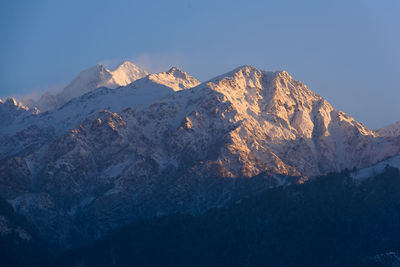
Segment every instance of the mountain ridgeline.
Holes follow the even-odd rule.
[[[0,102],[0,114],[4,119],[0,125],[0,196],[11,204],[15,212],[26,218],[37,230],[41,238],[62,249],[78,247],[102,238],[125,225],[156,217],[179,213],[192,225],[192,216],[199,218],[210,209],[226,207],[247,198],[253,198],[277,188],[283,192],[287,186],[306,183],[315,177],[345,170],[359,170],[358,174],[352,173],[354,181],[383,173],[386,165],[400,167],[400,136],[395,124],[376,131],[369,129],[345,113],[335,109],[323,98],[292,77],[286,71],[267,72],[248,65],[201,83],[185,72],[175,67],[165,72],[151,74],[128,62],[111,71],[99,65],[82,72],[65,88],[57,94],[44,94],[42,100],[20,103],[11,98]],[[263,208],[272,199],[260,198]]]

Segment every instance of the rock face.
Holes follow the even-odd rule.
[[[116,89],[98,88],[71,100],[61,108],[29,117],[9,127],[0,128],[0,195],[8,200],[21,213],[32,220],[45,237],[69,246],[100,237],[110,230],[139,218],[148,217],[176,212],[199,213],[213,207],[222,206],[273,186],[302,181],[308,177],[355,167],[366,167],[400,153],[400,138],[380,136],[341,111],[336,110],[320,96],[312,92],[302,83],[294,79],[286,72],[265,72],[250,66],[244,66],[200,84],[196,79],[175,67],[163,73],[149,75],[130,84]]]

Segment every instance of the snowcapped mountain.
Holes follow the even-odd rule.
[[[212,207],[222,206],[269,187],[304,181],[309,177],[347,168],[364,168],[400,153],[400,137],[379,135],[344,113],[333,108],[325,99],[309,90],[306,85],[294,79],[286,71],[268,72],[249,66],[244,66],[202,83],[177,68],[144,77],[126,85],[113,89],[102,87],[94,89],[100,85],[113,87],[103,81],[111,81],[113,76],[101,65],[82,73],[97,77],[95,85],[86,88],[87,93],[72,99],[57,109],[27,117],[1,129],[0,142],[0,195],[5,198],[20,212],[33,221],[43,234],[56,241],[72,245],[81,239],[90,240],[101,236],[108,231],[135,219],[177,212],[197,214]],[[72,96],[79,91],[77,84],[93,85],[79,75],[65,90]]]
[[[129,84],[136,80],[144,77],[148,75],[149,74],[147,71],[140,68],[127,60],[119,65],[114,69],[108,72],[110,72],[112,77],[109,81],[107,81],[99,86],[103,86],[107,87],[108,83],[109,85],[108,87],[113,89],[120,86],[124,86]]]
[[[1,119],[0,124],[0,129],[3,127],[7,127],[13,124],[15,124],[19,123],[24,119],[30,115],[34,115],[39,113],[40,112],[36,109],[30,109],[22,103],[18,101],[11,97],[4,100],[4,101],[0,99],[0,115]]]
[[[394,137],[396,136],[400,136],[400,121],[394,123],[377,130],[375,131],[381,136],[386,136],[386,137],[390,136]]]
[[[138,79],[142,78],[148,75],[148,72],[140,68],[129,61],[125,61],[114,69],[109,71],[104,65],[99,64],[83,71],[69,84],[59,93],[55,95],[47,92],[42,95],[38,101],[26,100],[30,107],[37,106],[39,110],[44,111],[53,109],[61,106],[73,98],[78,97],[99,87],[106,87],[112,89],[114,89],[118,87],[127,85]]]
[[[111,72],[102,65],[99,64],[95,66],[83,71],[66,87],[57,95],[60,100],[64,103],[73,98],[84,94],[104,85],[115,86],[112,80],[112,76]]]
[[[166,72],[159,72],[161,73],[152,74],[147,77],[147,80],[157,84],[161,84],[171,88],[175,91],[179,91],[184,89],[188,89],[193,87],[199,84],[198,80],[190,76],[185,72],[179,69],[179,68],[174,67],[172,68]]]
[[[181,70],[177,68],[172,68],[168,71],[155,74],[151,74],[141,79],[139,79],[125,86],[120,87],[116,89],[111,89],[104,87],[96,88],[81,96],[74,98],[59,108],[42,113],[30,120],[26,120],[22,123],[16,124],[3,130],[6,132],[8,130],[11,134],[32,124],[44,128],[51,128],[51,132],[58,134],[64,133],[66,130],[70,130],[78,125],[89,116],[94,115],[101,111],[119,112],[127,108],[132,108],[139,109],[147,106],[153,102],[177,91],[190,88],[200,83],[197,80]]]

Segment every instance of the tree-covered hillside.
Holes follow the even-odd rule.
[[[52,259],[49,264],[60,266],[392,266],[400,250],[400,177],[398,169],[386,168],[384,173],[373,178],[361,181],[354,181],[349,171],[319,177],[307,183],[267,190],[262,195],[246,199],[227,208],[214,209],[200,216],[172,215],[139,222],[123,228],[108,237],[86,248],[70,251]]]

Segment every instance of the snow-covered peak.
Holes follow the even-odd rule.
[[[113,71],[117,70],[118,69],[127,69],[134,68],[138,69],[140,68],[131,62],[129,61],[123,61],[123,62],[118,65],[118,66],[113,69]]]
[[[45,92],[38,100],[28,99],[24,100],[24,102],[31,107],[37,107],[42,111],[52,110],[61,106],[73,98],[81,96],[97,88],[104,87],[114,89],[131,83],[136,80],[144,77],[148,75],[148,72],[140,68],[129,61],[125,61],[111,71],[101,64],[96,65],[83,71],[77,75],[72,82],[67,85],[59,94],[53,94],[49,92]]]
[[[100,77],[104,78],[101,76],[108,77],[109,74],[110,76],[110,72],[104,65],[100,64],[96,64],[96,65],[85,70],[79,73],[77,77],[71,82],[71,84],[75,83],[78,81],[84,81],[89,80],[96,77]]]
[[[56,128],[57,133],[70,129],[80,123],[85,117],[100,111],[105,110],[113,112],[119,112],[127,108],[131,108],[137,110],[142,109],[158,100],[179,90],[193,87],[199,83],[197,80],[181,70],[174,69],[167,72],[163,72],[149,75],[141,79],[136,80],[128,85],[112,89],[103,86],[92,90],[80,96],[73,98],[59,108],[52,110],[47,113],[42,115],[40,122],[47,125],[50,121]],[[135,66],[130,63],[125,63],[124,66]],[[51,94],[46,96],[51,100]]]
[[[179,69],[180,68],[173,67],[166,72],[162,72],[154,74],[151,74],[145,78],[155,83],[164,85],[171,88],[175,91],[179,91],[184,89],[188,89],[197,86],[199,83],[199,81],[185,72]]]
[[[177,78],[182,78],[186,79],[190,76],[187,73],[180,69],[176,67],[173,67],[169,69],[166,73],[170,74]]]
[[[68,101],[70,99],[81,95],[92,90],[101,86],[109,81],[113,77],[110,71],[102,65],[98,64],[98,65],[94,66],[79,73],[77,77],[66,87],[65,87],[61,93],[57,95],[60,100]]]
[[[59,95],[64,98],[69,98],[68,100],[74,97],[79,96],[94,89],[101,87],[105,87],[113,89],[122,86],[129,84],[134,81],[144,77],[149,73],[130,62],[125,61],[112,71],[108,70],[105,66],[99,64],[81,72]]]
[[[391,137],[400,136],[400,121],[394,123],[377,130],[376,131],[380,136],[384,136],[386,137],[393,136]]]
[[[360,157],[349,151],[349,141],[357,138],[367,143],[376,136],[374,132],[344,113],[333,108],[325,99],[309,90],[305,84],[296,80],[285,71],[270,72],[260,70],[254,67],[246,65],[212,79],[191,90],[210,89],[223,95],[217,96],[219,100],[229,106],[229,110],[233,110],[235,115],[232,120],[238,126],[229,134],[232,140],[229,148],[232,158],[236,155],[251,155],[258,158],[265,165],[272,164],[267,161],[279,157],[283,162],[278,161],[274,163],[282,174],[288,174],[293,173],[293,167],[302,174],[318,174],[333,170],[340,170],[349,166],[349,162],[358,166],[366,163],[360,161],[355,163],[354,158]],[[246,173],[240,174],[247,176],[257,174],[260,170],[249,162],[246,166]],[[383,149],[381,155],[377,156],[378,161],[393,152]],[[303,148],[313,159],[306,160],[302,154]],[[286,149],[293,146],[298,148],[291,151],[292,155],[287,154]],[[219,106],[214,112],[221,112]],[[275,154],[269,154],[271,148]],[[321,142],[324,148],[320,149]]]
[[[11,107],[12,106],[18,106],[18,102],[14,99],[16,98],[10,97],[8,98],[4,101],[4,104]]]
[[[112,75],[112,79],[114,83],[120,85],[118,86],[123,86],[131,83],[136,80],[144,77],[148,75],[148,72],[128,61],[125,61],[115,68],[111,73]]]
[[[22,103],[23,102],[18,101],[14,98],[12,97],[8,97],[5,101],[1,101],[0,104],[2,104],[9,109],[18,110],[16,109],[28,110],[29,108]]]
[[[243,65],[233,70],[223,74],[215,77],[204,83],[217,83],[222,80],[231,80],[237,78],[241,75],[243,76],[243,74],[247,73],[247,74],[251,72],[252,71],[258,72],[259,70],[256,68],[252,66],[248,65]]]
[[[11,126],[13,124],[21,121],[28,116],[38,114],[38,110],[34,108],[30,109],[21,102],[17,101],[14,97],[10,97],[5,100],[6,101],[1,101],[0,104],[0,116],[1,120],[0,123],[0,128],[5,127]]]
[[[285,71],[281,71],[273,72],[260,70],[252,66],[245,65],[225,74],[216,77],[206,82],[206,86],[225,95],[232,103],[236,103],[246,109],[250,108],[254,112],[258,113],[263,109],[272,113],[278,113],[286,117],[285,113],[290,112],[293,108],[310,110],[313,102],[318,101],[324,102],[323,98],[309,90],[304,84],[294,79]],[[332,109],[329,104],[325,101],[327,106]],[[242,98],[244,101],[236,101]],[[263,103],[263,108],[259,105]],[[250,104],[244,106],[242,104]]]
[[[238,90],[245,94],[247,90],[250,90],[256,88],[266,90],[264,97],[272,97],[276,96],[283,99],[288,96],[293,97],[301,95],[305,95],[306,98],[318,99],[322,99],[321,97],[310,90],[302,83],[296,80],[286,71],[278,71],[274,72],[270,71],[264,71],[250,65],[244,65],[222,75],[216,77],[206,82],[204,82],[218,91],[218,87],[226,90],[220,90],[221,92],[225,92],[229,89],[233,89]]]

